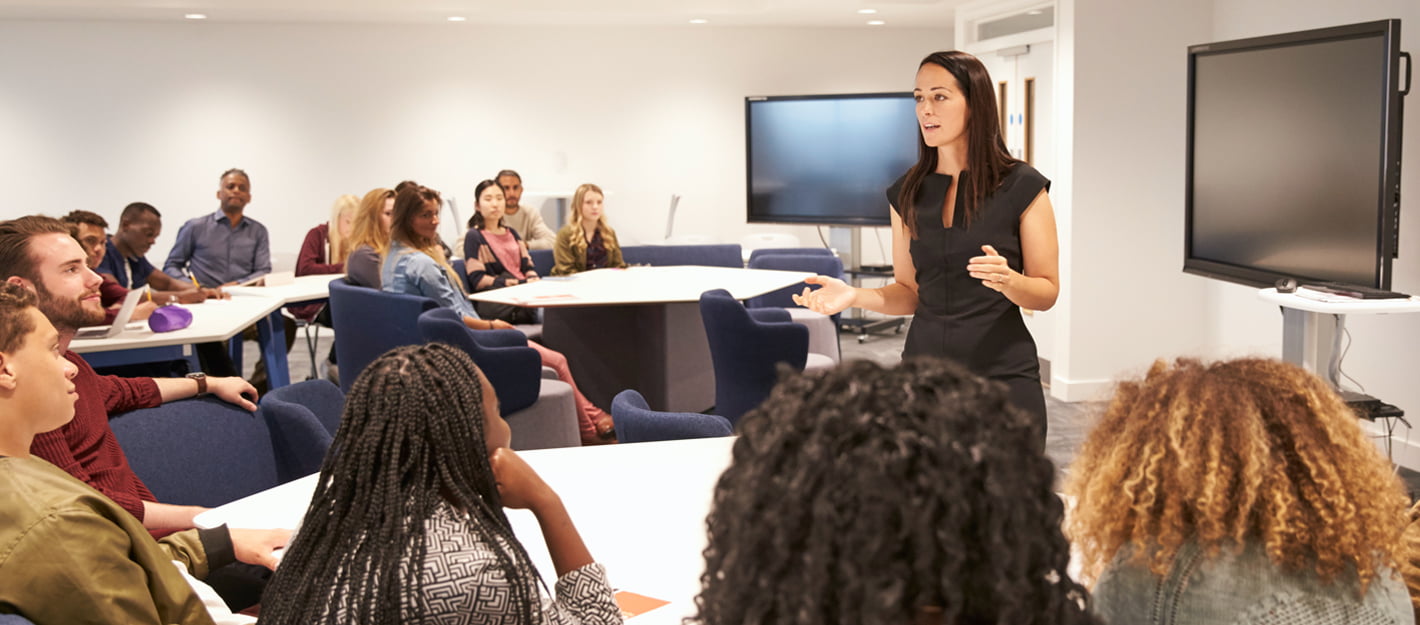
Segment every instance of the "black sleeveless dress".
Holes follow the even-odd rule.
[[[1025,325],[1018,306],[967,273],[970,258],[983,255],[982,245],[992,245],[1013,270],[1023,271],[1019,221],[1025,209],[1051,182],[1028,164],[1018,162],[995,191],[983,198],[973,219],[968,225],[960,188],[954,205],[953,228],[943,227],[942,211],[953,176],[929,173],[921,185],[916,206],[918,238],[910,241],[910,251],[916,270],[919,302],[905,344],[903,357],[927,355],[953,359],[978,374],[1007,384],[1013,404],[1037,418],[1043,440],[1045,429],[1045,406],[1035,343]],[[886,195],[895,208],[905,175],[888,188]]]

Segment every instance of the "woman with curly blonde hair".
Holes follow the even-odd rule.
[[[1067,489],[1077,500],[1068,531],[1081,551],[1085,578],[1095,579],[1095,607],[1111,623],[1413,623],[1405,587],[1396,574],[1407,498],[1386,461],[1363,435],[1352,412],[1327,385],[1301,368],[1268,359],[1242,359],[1209,364],[1182,358],[1172,365],[1157,361],[1143,380],[1123,382],[1071,468]]]

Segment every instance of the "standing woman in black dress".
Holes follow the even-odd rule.
[[[1055,304],[1059,290],[1056,220],[1047,192],[1050,182],[1031,166],[1010,156],[1001,137],[993,84],[982,62],[967,53],[955,51],[932,53],[920,63],[913,92],[920,131],[919,161],[887,190],[891,213],[894,282],[878,289],[854,288],[835,278],[817,275],[807,281],[823,287],[794,297],[799,304],[828,315],[853,307],[894,315],[914,314],[903,357],[929,355],[954,359],[976,373],[1008,385],[1013,404],[1036,417],[1043,443],[1046,418],[1036,347],[1018,309],[1047,310]]]

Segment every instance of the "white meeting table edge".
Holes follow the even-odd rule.
[[[694,612],[693,598],[698,593],[707,539],[704,522],[712,503],[714,487],[724,469],[729,466],[734,437],[525,451],[519,453],[559,495],[596,561],[606,566],[612,587],[672,602],[668,605],[636,617],[633,622],[644,625],[677,623]],[[197,527],[213,527],[223,524],[238,528],[294,528],[302,518],[320,474],[313,474],[210,510],[195,517]],[[506,510],[511,525],[550,589],[555,585],[556,575],[534,516],[526,510]]]
[[[81,354],[226,341],[284,305],[278,300],[271,298],[242,298],[238,300],[209,300],[200,304],[184,306],[194,314],[194,322],[189,327],[174,331],[161,333],[154,332],[145,325],[140,329],[126,329],[115,337],[94,339],[74,339],[70,345],[70,350]],[[199,308],[205,306],[220,308],[249,308],[222,320],[224,325],[218,329],[211,329],[206,322],[199,322],[199,315],[215,308]]]
[[[814,273],[805,272],[691,265],[632,267],[625,269],[599,269],[566,276],[545,277],[535,282],[476,292],[468,296],[470,300],[521,306],[549,308],[657,304],[698,302],[701,293],[706,289],[725,288],[735,299],[744,300],[801,282]],[[636,293],[627,289],[638,287],[655,287],[657,292]]]

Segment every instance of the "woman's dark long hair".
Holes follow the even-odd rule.
[[[940,359],[911,359],[891,369],[866,361],[850,362],[824,374],[787,374],[762,406],[741,419],[732,464],[719,480],[707,525],[709,536],[697,621],[709,625],[790,624],[905,624],[939,616],[941,624],[1091,624],[1087,591],[1068,576],[1069,546],[1062,533],[1063,504],[1053,491],[1054,465],[1038,449],[1039,431],[1033,420],[1009,405],[1006,389]]]
[[[481,230],[485,227],[483,216],[478,205],[482,192],[491,186],[498,186],[502,188],[495,180],[482,180],[476,187],[474,199],[475,204],[473,213],[467,224],[468,228]]]
[[[441,344],[399,347],[378,358],[359,375],[348,397],[339,430],[322,466],[319,481],[301,527],[264,594],[261,623],[304,625],[321,623],[400,624],[421,620],[422,570],[427,552],[425,523],[443,501],[453,506],[498,554],[495,565],[506,575],[521,622],[532,624],[538,611],[537,572],[509,527],[486,452],[481,374],[464,351]]]
[[[946,69],[957,81],[967,105],[967,162],[958,184],[963,188],[964,212],[967,224],[971,222],[985,196],[997,189],[1012,167],[1020,161],[1010,156],[1001,133],[994,86],[986,68],[976,57],[961,51],[944,51],[931,53],[919,63],[919,69],[930,63]],[[919,160],[908,172],[896,202],[903,223],[912,237],[917,238],[917,202],[922,181],[938,167],[938,148],[926,145],[919,128]]]

